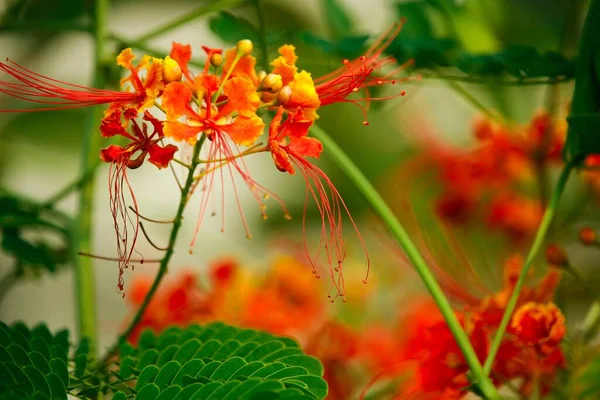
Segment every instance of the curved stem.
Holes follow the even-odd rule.
[[[442,289],[429,269],[424,259],[392,211],[361,171],[337,144],[319,127],[313,125],[311,131],[322,143],[336,163],[355,185],[365,199],[406,253],[427,288],[437,304],[471,371],[473,382],[477,386],[487,399],[499,399],[499,395],[490,379],[484,373],[476,353],[467,334],[460,323]]]
[[[89,338],[91,357],[95,355],[97,342],[95,282],[92,259],[74,256],[75,264],[75,288],[79,336]],[[74,251],[92,252],[92,220],[94,193],[95,175],[91,174],[81,186],[79,202],[79,212],[74,229],[74,240],[73,247]],[[95,60],[94,82],[92,87],[99,88],[105,87],[105,79],[103,65],[107,34],[106,25],[109,9],[109,0],[96,0],[94,14]],[[82,156],[82,171],[88,171],[96,165],[102,137],[98,134],[98,122],[102,117],[102,109],[98,107],[92,107],[89,112],[87,123],[88,127],[83,143]]]
[[[529,270],[533,261],[541,248],[554,216],[556,209],[569,177],[571,171],[574,166],[569,162],[564,168],[551,197],[538,230],[531,248],[528,254],[512,293],[509,299],[500,324],[492,342],[489,353],[484,365],[484,370],[487,376],[490,373],[504,334],[517,304],[519,295]]]
[[[182,218],[188,199],[189,194],[194,182],[194,171],[198,164],[193,160],[197,159],[206,136],[202,136],[201,140],[197,142],[194,148],[194,153],[192,157],[192,163],[188,170],[187,178],[181,190],[179,205],[177,209],[165,254],[160,262],[159,270],[150,288],[138,310],[128,326],[119,337],[117,341],[108,351],[104,359],[103,365],[105,366],[114,353],[117,351],[119,346],[126,341],[141,320],[148,306],[168,269],[169,263],[174,253],[174,249],[180,228],[182,224]]]

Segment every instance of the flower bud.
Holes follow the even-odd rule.
[[[579,240],[585,245],[592,245],[596,243],[598,243],[598,238],[596,232],[592,229],[588,227],[585,227],[580,230],[579,235]]]
[[[210,57],[210,63],[213,67],[217,68],[220,67],[223,61],[223,59],[222,55],[217,53],[213,53]]]
[[[293,92],[291,87],[286,85],[279,91],[277,98],[278,103],[282,105],[284,105],[289,101],[291,97]]]
[[[278,74],[271,73],[265,76],[262,80],[259,86],[258,90],[270,93],[277,93],[282,89],[283,85],[282,77]]]
[[[257,75],[258,79],[258,82],[261,82],[267,75],[266,71],[262,70],[260,72],[259,71]]]
[[[238,54],[243,56],[251,54],[253,50],[253,43],[251,40],[245,39],[244,40],[240,40],[237,44],[237,52]]]
[[[180,81],[182,78],[182,71],[177,61],[173,59],[169,55],[164,59],[163,66],[163,82],[168,83],[176,81]]]
[[[564,251],[558,244],[553,243],[548,245],[546,249],[546,259],[548,263],[554,266],[560,267],[561,266],[568,266],[568,261],[566,253]]]

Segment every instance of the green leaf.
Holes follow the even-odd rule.
[[[181,346],[176,353],[173,358],[182,364],[184,364],[191,360],[194,355],[201,346],[202,344],[198,339],[194,339],[190,339]]]
[[[252,361],[243,367],[234,372],[235,373],[231,375],[230,379],[237,379],[241,377],[249,377],[251,376],[257,371],[264,367],[266,365],[262,362],[258,361]]]
[[[175,400],[187,400],[191,399],[194,394],[198,391],[199,391],[203,384],[199,383],[194,383],[186,386],[183,389],[174,399]]]
[[[191,398],[195,400],[204,400],[208,398],[213,392],[223,385],[223,383],[221,382],[211,382],[202,386]]]
[[[52,358],[49,363],[51,368],[52,372],[56,373],[61,379],[65,387],[69,387],[69,376],[67,364],[63,360],[59,358]]]
[[[214,371],[210,377],[211,380],[220,380],[225,381],[229,379],[233,374],[241,368],[247,365],[247,364],[242,358],[238,357],[232,357],[224,362]]]
[[[240,381],[230,381],[223,384],[215,390],[212,393],[207,399],[208,400],[221,400],[226,395],[238,386],[240,385]]]
[[[285,344],[279,341],[270,341],[258,347],[251,352],[245,358],[250,361],[261,360],[271,354],[275,352],[284,348]]]
[[[159,367],[164,365],[173,359],[174,355],[175,355],[179,348],[177,344],[172,344],[165,348],[160,354],[155,364],[159,366]]]
[[[323,0],[324,15],[328,22],[328,26],[330,29],[330,33],[332,37],[337,38],[341,37],[350,33],[353,24],[351,19],[338,0]]]
[[[251,391],[256,387],[262,383],[263,381],[259,379],[250,379],[242,382],[231,390],[229,394],[223,397],[224,400],[234,400],[241,399],[243,395]]]
[[[209,29],[224,41],[229,43],[236,44],[239,40],[248,39],[255,43],[259,43],[259,34],[256,28],[246,19],[237,17],[228,12],[221,12],[217,15],[209,19]]]
[[[127,400],[127,394],[122,391],[118,391],[113,395],[112,400]]]
[[[80,378],[85,375],[86,367],[87,369],[88,359],[88,355],[86,354],[78,354],[75,358],[75,368],[74,375],[78,378]]]
[[[303,376],[297,376],[293,377],[293,381],[298,381],[303,383],[307,385],[309,391],[313,394],[318,398],[326,398],[328,391],[328,387],[326,382],[322,378],[314,376],[305,375]],[[284,378],[283,383],[292,381],[292,379],[288,380]]]
[[[198,359],[192,359],[185,364],[180,370],[174,378],[172,383],[175,385],[181,385],[183,382],[183,377],[186,375],[194,377],[201,371],[205,364],[202,360]]]
[[[572,159],[582,159],[589,154],[596,154],[600,153],[600,113],[594,113],[590,114],[582,114],[572,115],[567,118],[569,130],[571,136],[569,140],[569,153]]]
[[[429,38],[433,37],[433,27],[427,14],[428,8],[421,0],[415,1],[402,1],[397,4],[397,9],[400,16],[406,19],[407,22],[403,25],[401,36],[412,39],[417,38]]]
[[[52,372],[46,375],[46,379],[50,388],[53,400],[67,400],[67,394],[66,389],[61,378],[57,374]]]
[[[154,364],[155,364],[158,359],[159,355],[159,351],[153,348],[150,348],[143,352],[139,360],[137,365],[137,369],[141,371],[142,370],[149,365]]]
[[[20,346],[16,344],[12,344],[8,346],[7,350],[14,360],[17,365],[21,366],[32,365],[32,361],[25,350]]]
[[[28,365],[23,368],[23,372],[25,373],[32,383],[35,391],[39,391],[49,396],[53,395],[52,394],[49,385],[41,371],[34,367],[29,365]]]
[[[165,364],[161,369],[153,382],[157,384],[162,390],[170,385],[174,378],[181,369],[181,364],[174,360]]]
[[[158,386],[154,384],[150,383],[143,386],[143,388],[139,391],[135,397],[136,400],[154,400],[159,396],[160,390]]]
[[[52,340],[45,340],[40,337],[35,337],[31,340],[31,344],[32,348],[42,354],[46,359],[46,360],[50,360],[51,358],[50,349],[48,345],[48,343],[52,343]]]
[[[323,366],[320,361],[316,358],[311,356],[301,355],[294,355],[292,356],[284,357],[279,359],[278,361],[287,365],[298,366],[302,367],[309,371],[311,375],[319,376],[323,376],[324,371]]]
[[[182,387],[180,386],[172,386],[162,391],[158,397],[157,396],[156,400],[172,400],[178,396],[182,391]]]
[[[150,365],[145,367],[140,374],[136,383],[135,389],[139,391],[140,389],[148,384],[153,382],[155,378],[158,374],[161,369],[155,365]]]
[[[255,386],[250,390],[240,397],[240,399],[256,399],[256,400],[264,398],[265,394],[276,391],[284,390],[285,388],[281,382],[277,381],[264,381],[259,384]]]
[[[25,391],[28,394],[33,394],[34,390],[34,386],[31,380],[16,364],[9,362],[5,362],[4,365],[10,372],[16,384],[12,389],[21,390]]]
[[[135,361],[132,357],[128,356],[126,356],[120,361],[119,372],[120,376],[124,379],[126,379],[132,375],[133,373],[133,365]]]
[[[273,363],[264,365],[262,368],[254,372],[250,377],[255,378],[265,378],[270,375],[285,368],[286,368],[285,364],[276,362],[278,363]]]
[[[36,351],[35,351],[28,354],[33,366],[34,366],[44,374],[48,374],[52,371],[49,364],[45,357],[40,353]]]

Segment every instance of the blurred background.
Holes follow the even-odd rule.
[[[467,191],[458,184],[478,180],[473,171],[462,181],[444,176],[462,156],[481,146],[479,134],[494,125],[523,136],[535,129],[535,114],[544,110],[555,123],[556,138],[562,136],[572,88],[574,58],[587,2],[582,0],[341,0],[263,1],[271,60],[280,44],[293,43],[297,48],[298,66],[318,77],[340,66],[342,59],[358,57],[372,41],[402,17],[406,18],[405,28],[387,51],[401,62],[413,59],[415,64],[403,74],[410,78],[393,88],[372,92],[374,98],[406,90],[406,96],[371,104],[366,127],[360,109],[352,105],[335,105],[319,110],[319,125],[333,136],[385,196],[417,242],[439,268],[442,275],[461,282],[465,291],[480,296],[502,287],[502,266],[510,256],[527,249],[544,201],[560,167],[560,160],[520,165],[507,184],[485,186],[486,194],[476,198],[481,208],[500,195],[517,194],[536,203],[512,204],[520,211],[497,220],[482,214],[462,219],[461,205],[444,201],[444,195]],[[185,269],[204,279],[210,265],[223,257],[235,258],[243,268],[266,271],[279,255],[297,255],[302,248],[303,178],[289,177],[273,168],[270,156],[249,157],[248,165],[256,180],[281,196],[294,218],[288,222],[272,201],[269,220],[263,221],[252,196],[241,189],[239,194],[254,238],[247,240],[230,191],[226,199],[226,231],[221,233],[221,218],[206,218],[192,255],[189,251],[200,200],[189,205],[169,274]],[[85,129],[85,109],[52,112],[0,114],[0,186],[4,193],[43,202],[83,173],[80,167],[82,134]],[[344,197],[368,246],[373,263],[370,283],[364,286],[365,256],[353,230],[348,228],[347,287],[348,303],[331,304],[325,295],[319,301],[326,313],[344,315],[348,322],[358,324],[395,318],[425,293],[407,261],[350,184],[325,153],[319,162]],[[77,84],[90,85],[93,71],[93,41],[88,33],[64,28],[70,24],[84,25],[92,3],[86,0],[0,0],[0,55],[44,75]],[[73,275],[67,263],[59,263],[51,274],[39,267],[14,283],[5,281],[1,292],[0,319],[7,322],[22,320],[31,325],[44,319],[51,328],[74,327]],[[245,36],[252,36],[257,17],[252,5],[239,2],[227,12],[200,17],[134,48],[141,56],[145,48],[163,56],[169,53],[172,42],[190,43],[196,59],[202,59],[201,45],[226,49]],[[108,23],[113,56],[150,30],[198,8],[198,1],[113,0]],[[592,280],[589,267],[597,253],[577,243],[578,228],[598,224],[594,190],[585,179],[574,179],[568,188],[561,219],[551,235],[572,253],[572,261]],[[180,196],[170,171],[143,168],[128,173],[142,214],[158,219],[171,219]],[[132,309],[116,290],[117,263],[95,259],[101,348],[108,346]],[[108,165],[99,166],[94,201],[94,254],[111,257],[115,254],[115,239],[108,204]],[[592,298],[567,279],[561,284],[560,295],[565,300],[566,314],[581,315]],[[309,246],[315,246],[321,219],[313,204],[309,208]],[[8,276],[15,265],[14,253],[6,251],[0,251],[0,273]],[[126,291],[136,275],[151,274],[153,266],[147,263],[125,273]],[[169,229],[158,225],[147,228],[156,243],[167,243]],[[77,206],[74,194],[59,203],[56,209],[71,215]],[[137,250],[148,259],[157,257],[156,250],[140,239]],[[61,248],[60,238],[33,230],[30,237],[44,237],[52,247]],[[0,109],[23,108],[23,104],[0,94]],[[483,158],[509,154],[511,148],[499,147]],[[108,65],[114,86],[121,71]],[[507,159],[490,168],[494,171],[512,161]],[[537,275],[545,273],[545,263],[540,259]],[[326,278],[313,283],[327,287]],[[308,267],[300,272],[311,275]]]

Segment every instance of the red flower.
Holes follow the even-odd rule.
[[[284,108],[280,106],[277,113],[271,122],[268,143],[275,165],[280,171],[295,174],[297,168],[305,179],[306,191],[305,206],[303,218],[303,230],[306,244],[306,203],[310,195],[316,203],[321,217],[321,238],[319,247],[315,255],[311,257],[307,252],[314,274],[318,276],[316,267],[321,249],[325,248],[325,256],[330,267],[330,277],[332,282],[333,298],[345,295],[345,287],[342,264],[346,253],[343,237],[342,220],[343,212],[347,215],[364,248],[364,243],[347,207],[336,188],[324,172],[306,159],[307,157],[318,158],[323,150],[321,142],[314,138],[307,137],[312,121],[305,118],[303,111],[300,107],[282,123]],[[367,277],[370,264],[368,253],[365,247],[368,262],[367,271]]]
[[[122,92],[98,89],[64,82],[31,71],[7,59],[5,63],[0,63],[0,70],[17,79],[22,83],[0,82],[0,92],[10,96],[31,102],[45,104],[50,106],[31,110],[3,110],[12,112],[27,111],[41,111],[84,107],[101,104],[114,103],[116,107],[127,106],[142,110],[153,105],[154,101],[164,86],[162,74],[162,66],[163,60],[146,56],[136,68],[132,63],[134,57],[130,49],[124,49],[117,59],[117,64],[130,70],[130,75],[122,80],[122,84],[130,84],[133,90]],[[144,69],[144,79],[138,73]]]
[[[153,117],[149,112],[145,110],[143,119],[152,125],[153,132],[148,134],[146,122],[140,126],[134,118],[137,112],[134,108],[124,110],[113,108],[110,114],[103,119],[100,129],[103,137],[122,136],[132,141],[124,147],[111,145],[101,150],[100,156],[103,161],[110,163],[109,180],[110,208],[113,219],[116,236],[119,274],[118,281],[118,290],[122,292],[124,283],[123,276],[124,269],[129,266],[129,261],[133,254],[138,235],[139,220],[137,204],[133,190],[127,177],[127,169],[135,169],[140,167],[148,155],[148,161],[160,168],[165,168],[174,157],[177,147],[171,144],[163,145],[159,144],[164,138],[162,130],[162,122]],[[130,215],[126,200],[125,193],[131,198],[134,210],[134,216]],[[132,133],[126,131],[130,122]],[[133,232],[129,231],[133,228]]]

